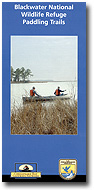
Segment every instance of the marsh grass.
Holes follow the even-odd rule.
[[[18,108],[17,108],[14,106],[11,111],[11,134],[35,134],[47,134],[45,135],[62,134],[69,135],[73,134],[77,134],[77,101],[59,100],[57,100],[52,103],[49,103],[47,106],[47,103],[43,104],[39,102],[32,102],[29,104],[21,106]]]

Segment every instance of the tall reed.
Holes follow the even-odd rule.
[[[77,134],[77,101],[67,100],[57,100],[52,103],[43,103],[45,104],[38,102],[31,102],[30,104],[24,105],[18,108],[13,107],[11,111],[11,134],[35,134],[39,134],[54,135],[61,134],[68,135]]]

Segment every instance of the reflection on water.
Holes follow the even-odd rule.
[[[62,90],[66,90],[66,93],[70,96],[71,94],[73,98],[77,99],[77,82],[48,82],[46,83],[23,83],[15,84],[11,84],[11,105],[12,107],[15,103],[15,105],[18,106],[22,105],[22,96],[29,96],[30,89],[34,86],[35,87],[38,94],[42,96],[53,96],[54,94],[54,92],[59,85],[61,89]]]

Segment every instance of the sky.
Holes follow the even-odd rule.
[[[25,69],[29,69],[32,71],[33,75],[34,76],[29,79],[34,80],[44,80],[65,81],[70,81],[77,80],[77,71],[78,55],[77,57],[78,51],[78,37],[76,36],[11,36],[11,64],[14,69],[14,70],[18,68],[24,67]]]

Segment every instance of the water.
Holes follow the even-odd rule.
[[[23,83],[15,84],[11,84],[11,106],[15,105],[14,104],[18,107],[18,106],[22,105],[22,96],[29,96],[30,89],[34,86],[36,89],[36,91],[39,95],[44,96],[53,96],[54,94],[55,89],[56,89],[59,85],[61,90],[66,90],[66,93],[70,96],[71,94],[73,98],[77,99],[77,82],[48,82],[44,83]]]

